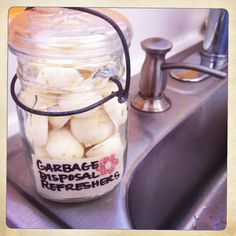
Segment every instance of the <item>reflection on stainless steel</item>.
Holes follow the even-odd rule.
[[[191,209],[185,215],[178,223],[177,229],[189,229],[204,230],[207,226],[213,230],[225,229],[226,224],[226,200],[225,202],[226,197],[227,181],[226,164],[220,167],[210,181],[203,186],[196,195],[191,202]]]

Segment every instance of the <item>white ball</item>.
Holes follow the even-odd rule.
[[[59,129],[63,127],[67,122],[70,118],[70,116],[51,116],[47,119],[49,120],[49,124],[54,128],[52,129]]]
[[[78,86],[78,85],[83,79],[78,70],[74,69],[75,68],[57,67],[43,67],[39,72],[37,77],[35,81],[40,84],[55,88],[62,88]]]
[[[62,95],[60,96],[59,105],[63,111],[66,111],[79,109],[84,108],[102,99],[102,97],[97,91],[93,90],[89,91],[75,94],[70,94]],[[81,117],[85,117],[89,116],[95,112],[98,108],[96,108],[89,111],[76,115],[76,116]]]
[[[107,112],[114,123],[118,126],[126,122],[127,120],[128,115],[127,106],[127,102],[121,103],[119,103],[117,98],[115,97],[104,104],[105,111]]]
[[[116,133],[116,134],[107,139],[101,143],[93,147],[86,152],[86,157],[94,157],[104,155],[109,155],[113,153],[121,153],[123,150],[123,146],[120,137],[119,133]]]
[[[46,110],[47,108],[55,106],[58,102],[58,100],[57,96],[53,95],[53,96],[48,93],[41,93],[39,89],[29,88],[31,87],[25,87],[24,90],[22,90],[20,94],[19,99],[22,103],[28,107],[40,110]]]
[[[73,134],[79,142],[83,143],[86,147],[94,145],[100,143],[111,135],[114,128],[113,122],[112,121],[109,117],[104,110],[97,110],[94,114],[85,118],[81,118],[73,117],[70,122],[71,126],[71,130]]]
[[[46,150],[49,154],[51,158],[56,159],[64,160],[69,159],[82,158],[84,154],[84,149],[83,145],[76,140],[73,136],[66,128],[63,128],[59,130],[52,130],[49,134],[48,141],[46,145]]]
[[[36,97],[33,93],[26,90],[22,90],[20,93],[19,100],[26,106],[32,108],[36,105]]]
[[[110,81],[105,82],[107,81],[105,80],[104,79],[103,84],[105,86],[101,87],[100,85],[100,89],[97,85],[99,93],[104,97],[108,96],[109,95],[113,92],[114,92],[118,91],[118,87],[114,82]]]

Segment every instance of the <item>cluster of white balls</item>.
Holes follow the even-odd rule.
[[[48,117],[28,113],[24,124],[26,136],[31,145],[34,152],[37,157],[63,160],[93,157],[108,154],[112,152],[119,152],[124,149],[119,132],[119,126],[125,123],[127,119],[127,107],[126,103],[119,104],[117,96],[101,106],[81,114],[70,116]],[[39,70],[35,82],[43,87],[42,91],[25,85],[20,94],[20,101],[27,106],[35,109],[53,111],[65,111],[77,109],[85,107],[94,103],[109,95],[113,91],[117,91],[117,87],[115,83],[103,78],[83,77],[79,70],[73,68],[53,67],[44,67]],[[46,92],[49,87],[54,89],[56,93],[51,94]]]

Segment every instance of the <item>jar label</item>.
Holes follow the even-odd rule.
[[[110,191],[120,182],[123,171],[123,151],[119,153],[114,153],[104,156],[86,158],[69,160],[53,160],[44,158],[40,158],[32,154],[33,164],[33,170],[35,178],[36,187],[39,193],[46,197],[57,200],[83,198],[95,197]]]

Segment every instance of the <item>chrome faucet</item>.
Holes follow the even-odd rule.
[[[203,42],[203,47],[201,53],[201,64],[205,66],[207,66],[211,68],[217,68],[227,63],[228,49],[228,14],[226,10],[222,9],[211,9],[209,14],[209,18],[205,35],[205,38]]]
[[[228,12],[223,9],[211,9],[209,15],[205,36],[200,54],[200,64],[207,67],[212,68],[219,70],[223,70],[227,68],[228,64]],[[171,71],[170,75],[175,79],[179,80],[183,82],[199,82],[205,80],[211,76],[208,74],[198,73],[194,76],[188,77],[189,73],[183,72],[185,73],[180,73],[175,71]]]

